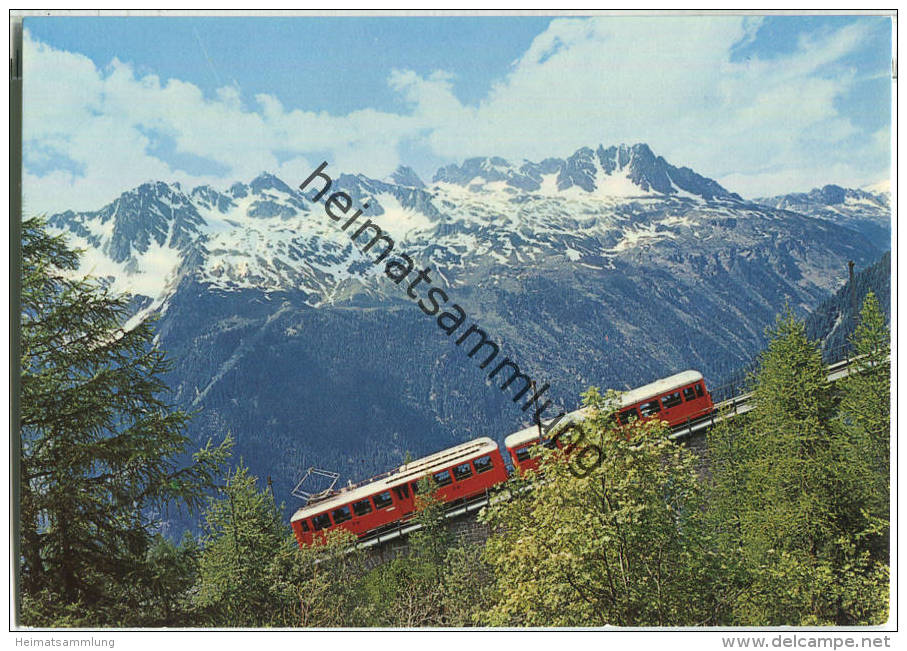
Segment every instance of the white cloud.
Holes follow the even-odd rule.
[[[742,17],[675,18],[556,20],[539,36],[509,74],[475,110],[460,105],[458,112],[450,107],[451,89],[432,80],[397,73],[397,79],[406,79],[407,96],[418,101],[416,114],[425,114],[424,106],[444,106],[443,120],[437,120],[429,138],[437,152],[450,157],[495,154],[511,158],[566,155],[582,145],[646,142],[672,162],[727,180],[733,190],[762,193],[795,189],[786,179],[821,185],[834,170],[839,182],[855,183],[887,173],[887,142],[860,131],[836,106],[836,101],[849,90],[856,76],[839,62],[864,42],[868,31],[859,23],[820,36],[801,39],[792,53],[765,60],[754,58],[732,63],[730,53],[734,44],[752,39],[756,24]]]
[[[400,143],[420,143],[441,159],[456,160],[475,155],[498,155],[513,159],[568,155],[580,146],[644,141],[674,164],[687,165],[748,196],[804,189],[829,182],[853,185],[875,181],[887,175],[888,141],[886,133],[863,133],[835,104],[851,88],[856,76],[840,62],[868,37],[860,23],[800,40],[793,52],[766,60],[755,58],[731,62],[732,47],[753,39],[758,22],[750,18],[725,16],[708,19],[692,17],[555,19],[477,106],[464,105],[455,95],[450,73],[439,71],[423,76],[409,70],[393,70],[387,83],[409,103],[408,111],[399,114],[366,109],[340,116],[285,107],[274,97],[263,93],[247,99],[236,85],[221,87],[212,98],[187,81],[138,75],[132,65],[116,60],[101,68],[81,54],[59,50],[25,35],[24,133],[26,154],[25,205],[30,212],[98,208],[124,190],[150,179],[220,186],[270,170],[291,182],[327,154],[334,169],[382,176],[399,164]],[[156,154],[164,137],[179,153],[210,161],[217,174],[190,174]]]
[[[132,66],[115,59],[102,70],[78,53],[65,52],[35,40],[25,32],[24,143],[25,152],[24,197],[26,209],[30,213],[96,209],[114,198],[118,193],[149,180],[178,181],[188,186],[207,183],[220,187],[237,180],[249,180],[263,171],[272,171],[291,181],[308,173],[315,152],[329,152],[335,170],[381,174],[399,164],[397,149],[400,140],[413,134],[413,118],[370,110],[357,111],[345,116],[285,109],[275,97],[262,94],[255,96],[251,107],[244,104],[241,89],[228,85],[217,90],[215,98],[206,98],[197,86],[174,78],[164,82],[154,75],[138,76]],[[224,174],[191,174],[172,165],[154,153],[162,138],[171,140],[178,154],[187,154],[211,161],[213,169],[226,169]],[[54,170],[53,161],[65,160],[66,164]]]

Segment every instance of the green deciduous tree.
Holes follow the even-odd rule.
[[[413,518],[414,523],[421,527],[409,536],[409,543],[412,557],[422,562],[437,584],[443,584],[446,554],[453,542],[453,537],[448,528],[444,513],[446,505],[437,494],[430,478],[426,477],[419,482],[415,499],[416,512]]]
[[[99,284],[77,277],[78,256],[61,237],[50,237],[39,219],[22,223],[21,391],[19,480],[20,500],[21,589],[28,607],[23,610],[23,623],[30,624],[29,616],[39,613],[44,625],[52,625],[58,612],[60,625],[74,622],[89,625],[133,625],[142,623],[143,603],[154,574],[147,561],[151,540],[163,509],[174,503],[198,505],[229,450],[229,440],[217,447],[207,446],[186,466],[177,461],[190,443],[182,431],[188,415],[174,408],[162,397],[167,389],[161,377],[169,367],[164,355],[153,343],[153,333],[147,321],[125,330],[123,325],[129,315],[129,299],[111,294]]]
[[[668,429],[659,422],[635,423],[630,428],[618,429],[613,416],[614,395],[604,398],[593,388],[584,397],[593,414],[581,425],[586,440],[602,450],[600,466],[587,459],[581,465],[592,468],[585,477],[576,477],[557,451],[542,451],[544,478],[532,474],[529,487],[524,480],[511,481],[507,489],[512,499],[498,501],[485,515],[494,532],[487,545],[485,557],[495,573],[495,601],[485,620],[492,625],[565,626],[619,625],[623,626],[720,624],[723,617],[721,560],[713,548],[713,540],[704,515],[704,494],[695,469],[695,457],[685,448],[667,440]]]
[[[365,580],[373,625],[407,627],[442,626],[446,624],[445,605],[446,558],[452,541],[444,515],[444,503],[436,496],[435,487],[427,476],[419,482],[415,500],[416,512],[412,523],[420,525],[420,529],[408,535],[409,549],[408,553],[374,569]]]
[[[446,626],[465,627],[482,625],[486,614],[493,602],[492,587],[494,577],[491,567],[483,560],[484,546],[480,544],[463,543],[449,547],[445,559],[445,575],[442,599]]]
[[[363,552],[356,547],[356,536],[344,530],[335,530],[328,533],[313,546],[299,548],[292,536],[288,536],[286,543],[275,550],[273,559],[268,568],[273,607],[271,622],[274,626],[291,627],[356,627],[369,625],[370,612],[362,580],[366,572],[364,565],[365,559]]]

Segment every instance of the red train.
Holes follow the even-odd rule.
[[[632,419],[650,420],[656,418],[666,421],[670,427],[680,426],[709,414],[714,410],[714,405],[700,373],[691,369],[623,393],[620,405],[615,414],[619,424],[625,425]],[[514,467],[522,471],[537,468],[538,461],[530,456],[530,448],[539,443],[538,426],[531,426],[506,437],[504,444],[511,457]],[[563,418],[564,425],[584,419],[586,410],[580,409]]]
[[[323,499],[300,508],[290,519],[297,540],[301,546],[311,544],[318,532],[339,528],[346,529],[359,536],[375,532],[409,517],[415,510],[415,496],[417,484],[426,476],[430,476],[441,499],[446,502],[453,502],[481,495],[489,488],[508,479],[508,472],[498,447],[492,439],[483,437],[403,465],[381,477],[336,491]]]
[[[335,491],[298,509],[291,518],[291,527],[300,546],[311,545],[319,534],[334,529],[343,528],[361,537],[381,532],[409,518],[415,510],[416,485],[425,477],[431,477],[440,498],[446,502],[455,502],[476,497],[510,476],[500,451],[492,439],[483,437],[445,450],[401,466],[381,476]],[[621,394],[621,406],[615,413],[619,423],[626,424],[633,418],[649,419],[659,417],[673,427],[686,423],[713,412],[714,406],[701,374],[695,371],[686,371]],[[539,443],[538,428],[533,426],[507,436],[504,444],[519,472],[537,467],[538,461],[530,456],[530,447]],[[565,424],[581,421],[585,416],[585,410],[581,409],[568,415],[561,421]],[[542,444],[551,445],[550,441],[542,440]]]

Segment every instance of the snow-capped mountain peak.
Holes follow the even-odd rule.
[[[359,226],[369,219],[394,241],[394,254],[405,252],[420,264],[440,270],[450,286],[466,284],[476,274],[504,274],[521,265],[569,265],[577,268],[610,269],[623,260],[651,250],[686,245],[705,250],[735,236],[743,243],[762,232],[757,224],[779,219],[773,209],[744,202],[714,181],[683,167],[674,167],[644,144],[579,149],[568,158],[514,164],[500,157],[475,158],[441,168],[427,187],[413,170],[402,166],[385,180],[336,172],[331,191],[346,191],[361,214]],[[285,180],[265,171],[249,182],[236,182],[222,189],[201,185],[188,192],[175,183],[151,182],[130,190],[96,212],[58,214],[49,219],[53,228],[70,233],[75,245],[88,250],[82,270],[107,279],[118,290],[144,295],[161,307],[180,279],[188,276],[212,288],[224,291],[252,289],[268,292],[300,292],[315,307],[362,293],[376,296],[392,290],[381,278],[382,265],[372,264],[375,256],[361,250],[376,233],[372,227],[352,243],[354,228],[344,231],[297,187],[301,179]],[[840,194],[830,185],[819,194],[828,201],[836,201]],[[844,202],[860,199],[848,189]]]
[[[699,175],[688,168],[678,168],[671,165],[662,157],[657,157],[645,143],[639,143],[631,146],[624,144],[607,148],[601,145],[596,149],[585,147],[579,149],[566,159],[548,158],[539,163],[524,161],[519,167],[499,157],[467,159],[462,165],[449,165],[440,169],[434,178],[435,182],[454,184],[479,190],[491,184],[503,184],[518,190],[551,194],[575,189],[610,197],[626,197],[652,195],[667,195],[707,199],[719,198],[740,199],[738,195],[728,192],[715,181]]]

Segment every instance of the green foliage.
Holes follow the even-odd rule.
[[[147,555],[147,563],[150,569],[148,580],[146,584],[147,596],[145,600],[145,618],[148,626],[184,627],[194,625],[195,619],[191,597],[191,591],[197,579],[199,548],[198,541],[187,531],[178,545],[161,535],[155,537]]]
[[[240,467],[226,477],[218,495],[211,497],[206,511],[199,566],[199,579],[196,603],[205,614],[208,624],[219,626],[266,626],[271,622],[272,610],[270,595],[271,578],[268,569],[270,562],[281,549],[288,548],[293,544],[279,510],[270,492],[257,490],[255,477],[249,475],[246,468]]]
[[[40,219],[23,222],[22,312],[21,316],[20,513],[22,624],[55,622],[59,625],[141,625],[146,623],[147,602],[157,578],[148,556],[161,510],[173,502],[197,507],[230,449],[229,439],[215,448],[209,443],[187,467],[176,461],[190,443],[182,431],[189,416],[168,404],[162,396],[168,390],[161,378],[169,366],[164,354],[154,346],[151,328],[147,321],[125,330],[129,300],[112,294],[99,284],[77,278],[78,254],[68,248],[62,238],[48,236]]]
[[[394,559],[375,568],[364,580],[370,613],[367,625],[387,627],[432,627],[444,625],[443,591],[441,585],[436,582],[436,568],[422,559],[409,554]]]
[[[442,505],[426,480],[417,498],[418,512],[414,519],[424,527],[411,535],[408,554],[367,570],[365,553],[356,547],[354,535],[341,530],[331,531],[311,546],[300,548],[283,521],[270,493],[256,489],[256,480],[242,467],[226,478],[219,495],[210,500],[205,516],[206,530],[198,556],[197,581],[191,590],[194,625],[236,627],[351,627],[374,626],[403,627],[465,625],[476,623],[481,588],[491,575],[482,570],[479,547],[455,548],[445,524]]]
[[[881,623],[887,616],[887,446],[888,428],[887,402],[888,378],[884,365],[887,330],[870,294],[854,345],[866,356],[857,366],[858,373],[840,382],[840,405],[836,404],[817,345],[807,339],[804,326],[788,309],[769,332],[771,340],[752,381],[754,408],[746,417],[715,427],[709,434],[709,453],[714,481],[710,513],[722,547],[738,553],[727,577],[736,585],[731,623],[749,626]]]
[[[413,521],[422,527],[409,535],[409,551],[407,555],[397,558],[374,569],[364,581],[371,606],[370,625],[406,627],[440,626],[445,624],[445,602],[446,556],[452,540],[444,516],[444,503],[438,498],[431,480],[426,477],[419,482],[415,498],[416,512]]]
[[[874,293],[870,292],[863,303],[859,324],[851,340],[856,360],[853,372],[838,382],[842,396],[839,411],[841,456],[850,460],[854,470],[849,489],[857,505],[863,505],[874,518],[889,520],[890,466],[890,335]],[[887,554],[887,538],[881,542]]]
[[[355,536],[342,530],[328,532],[323,541],[311,547],[299,548],[290,535],[285,544],[277,548],[273,560],[267,567],[272,607],[269,625],[285,627],[353,627],[367,625],[370,612],[361,578],[365,573],[363,552],[355,548]]]
[[[868,293],[852,341],[858,359],[853,372],[831,388],[818,349],[789,310],[778,317],[752,383],[754,410],[710,430],[708,441],[709,477],[700,477],[693,452],[668,440],[665,425],[648,421],[617,429],[613,415],[616,394],[603,397],[593,387],[583,397],[591,415],[566,439],[585,439],[565,462],[563,451],[539,448],[541,471],[511,478],[481,517],[493,531],[485,547],[456,544],[430,480],[421,482],[408,553],[371,569],[351,534],[333,531],[315,546],[299,549],[269,490],[260,491],[246,467],[235,470],[210,494],[232,441],[204,447],[187,467],[176,462],[189,443],[182,431],[188,417],[162,399],[167,361],[154,344],[148,322],[124,330],[129,302],[90,282],[76,279],[77,255],[34,220],[23,224],[21,481],[21,623],[34,626],[416,627],[433,626],[753,625],[879,624],[889,616],[890,336],[875,295]],[[161,510],[172,504],[206,507],[202,539],[187,535],[178,545],[158,534]]]
[[[837,537],[832,520],[835,496],[831,489],[831,465],[834,456],[830,415],[833,411],[826,371],[817,347],[807,340],[803,324],[789,310],[776,320],[767,350],[762,355],[754,389],[755,406],[744,435],[749,447],[748,451],[746,497],[749,504],[741,522],[748,551],[760,556],[770,549],[809,549],[816,552],[827,547]]]
[[[409,535],[409,542],[413,557],[422,561],[432,568],[435,580],[441,583],[444,569],[444,557],[453,540],[444,517],[445,504],[436,493],[429,477],[425,477],[419,482],[415,501],[416,513],[412,521],[422,527]]]
[[[488,610],[487,623],[494,625],[546,626],[645,625],[697,625],[717,622],[722,614],[721,558],[712,550],[712,538],[704,517],[704,494],[695,469],[695,457],[685,448],[668,441],[666,427],[659,422],[637,423],[618,432],[613,415],[614,394],[604,399],[594,389],[585,395],[585,403],[593,412],[581,426],[586,440],[602,448],[602,463],[580,479],[570,472],[559,451],[541,451],[543,476],[533,474],[529,491],[519,479],[507,489],[514,499],[498,501],[484,516],[495,532],[488,542],[485,558],[494,570],[496,603]]]
[[[362,578],[366,605],[360,612],[368,614],[363,625],[388,627],[471,626],[478,622],[480,612],[488,603],[486,589],[492,578],[488,567],[481,561],[482,547],[478,545],[457,545],[449,530],[444,515],[444,504],[440,501],[430,480],[426,478],[419,483],[416,500],[417,512],[412,521],[421,525],[421,529],[410,534],[408,552],[376,567]]]

